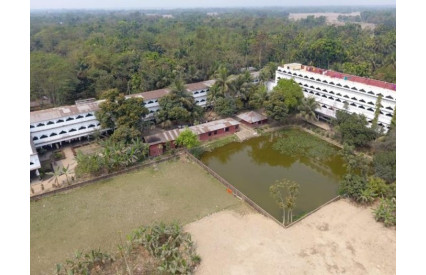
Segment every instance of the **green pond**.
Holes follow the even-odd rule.
[[[201,161],[211,168],[269,213],[281,221],[282,217],[282,211],[271,196],[268,188],[277,181],[285,178],[295,181],[300,184],[300,191],[294,211],[295,218],[313,210],[336,196],[339,182],[345,171],[342,159],[338,154],[339,149],[311,135],[299,130],[286,130],[254,138],[242,142],[234,142],[205,153],[201,157]],[[286,148],[283,152],[276,149],[276,143],[281,143]],[[293,152],[291,154],[285,151]]]

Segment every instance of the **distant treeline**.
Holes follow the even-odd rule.
[[[48,97],[54,105],[71,104],[77,99],[98,97],[102,91],[114,88],[127,94],[168,87],[178,76],[186,82],[202,81],[211,78],[220,65],[225,65],[230,73],[239,73],[241,68],[252,67],[260,69],[268,63],[298,62],[388,81],[395,82],[395,26],[387,22],[394,20],[394,12],[375,10],[364,12],[365,21],[377,24],[375,30],[362,30],[359,25],[328,26],[323,18],[309,18],[296,21],[287,19],[290,9],[208,9],[204,10],[163,10],[160,15],[171,14],[172,18],[158,17],[159,11],[101,11],[79,12],[46,12],[40,11],[31,13],[30,39],[31,61],[31,100]]]

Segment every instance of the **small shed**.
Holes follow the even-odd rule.
[[[243,113],[237,115],[241,122],[247,125],[252,127],[256,127],[264,124],[267,123],[267,117],[261,114],[254,111],[251,111]]]

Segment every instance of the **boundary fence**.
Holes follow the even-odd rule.
[[[186,155],[195,162],[207,171],[211,175],[224,185],[226,187],[231,190],[233,195],[241,200],[242,200],[248,204],[254,209],[261,214],[271,219],[284,228],[288,228],[314,213],[323,207],[331,203],[340,199],[340,196],[338,196],[321,205],[315,209],[302,216],[296,220],[289,224],[285,225],[270,214],[265,210],[250,199],[246,196],[240,191],[226,180],[219,175],[213,170],[206,165],[186,150],[184,151]]]
[[[183,151],[178,151],[174,154],[160,159],[148,161],[141,164],[137,165],[115,172],[100,176],[83,181],[79,182],[63,187],[44,192],[44,193],[32,195],[30,198],[32,200],[37,200],[44,197],[55,194],[59,193],[75,188],[87,185],[96,182],[100,180],[106,179],[125,173],[136,170],[169,160],[177,157],[178,156],[183,154]]]

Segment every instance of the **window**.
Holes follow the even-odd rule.
[[[286,73],[288,72],[284,70],[282,72]],[[280,70],[279,69],[279,71],[280,71]]]
[[[334,94],[334,92],[332,91],[328,92],[331,94]]]
[[[65,134],[67,132],[63,130],[58,134]]]
[[[84,117],[82,115],[78,115],[76,118],[76,119],[80,119]]]
[[[155,102],[151,100],[151,101],[148,102],[148,104],[151,104]]]
[[[343,96],[339,93],[335,94],[338,96]]]
[[[303,77],[303,75],[301,74],[297,75],[300,77]]]
[[[299,85],[304,85],[300,82],[298,82]]]
[[[338,82],[337,86],[341,87],[343,86],[339,83]]]
[[[322,97],[326,98],[328,97],[324,94],[323,93]]]
[[[355,87],[353,87],[350,89],[357,90],[357,88]]]
[[[395,99],[391,96],[386,96],[387,99],[393,99],[391,100]]]
[[[310,87],[306,84],[304,84],[305,87]]]
[[[46,135],[43,135],[39,138],[42,139],[49,137]]]
[[[333,100],[334,100],[334,98],[330,96],[330,97],[327,98]]]
[[[100,126],[100,123],[98,123],[97,126]]]
[[[201,99],[200,103],[201,102],[205,102],[206,100],[205,99]]]
[[[229,127],[226,127],[225,130],[225,132],[229,132]]]
[[[194,94],[195,96],[195,94],[199,94],[199,92],[197,90]]]
[[[392,117],[393,115],[389,113],[387,113],[386,116]]]
[[[314,94],[314,92],[313,91],[309,91],[309,93]]]
[[[30,128],[34,128],[34,126],[32,125],[30,125]]]
[[[36,127],[41,127],[46,125],[42,123],[40,123],[36,125],[38,126]]]
[[[386,109],[391,110],[393,110],[393,108],[388,106],[387,108],[386,106]]]
[[[293,73],[293,75],[297,76],[297,73]]]
[[[362,105],[357,106],[361,109],[365,109],[366,108]]]
[[[78,130],[82,130],[87,128],[85,126],[81,126]]]
[[[326,105],[322,105],[323,108],[327,108],[327,106]]]
[[[367,92],[363,89],[358,90],[360,91],[363,92]]]
[[[337,98],[336,100],[337,102],[341,102],[341,100]]]
[[[324,89],[321,91],[327,92],[329,92],[325,89]]]
[[[315,89],[320,91],[322,90],[318,87]]]
[[[348,85],[346,85],[342,87],[346,88],[350,88],[349,87]]]
[[[324,83],[329,83],[325,80],[323,80]]]
[[[94,124],[90,124],[88,127],[88,128],[92,128],[96,126]]]
[[[365,100],[361,99],[359,101],[363,103],[365,103]]]
[[[330,82],[328,83],[334,85],[334,82]]]
[[[349,96],[348,95],[344,95],[345,98],[349,98]]]
[[[320,96],[320,93],[315,93],[315,95]]]
[[[356,107],[356,104],[355,103],[351,103],[350,105]]]
[[[383,94],[382,93],[378,93],[377,96],[382,96],[383,98]]]
[[[315,89],[315,87],[314,86],[310,86],[310,88]]]
[[[71,132],[78,131],[74,128],[73,128],[70,130],[68,131]]]
[[[213,134],[210,132],[209,131],[208,136],[211,136]]]
[[[318,78],[315,80],[320,82],[322,81]]]
[[[56,133],[52,133],[51,135],[50,133],[50,137],[58,135]]]
[[[374,95],[374,92],[370,91],[367,93],[370,94]]]
[[[355,97],[350,98],[353,100],[357,100],[357,98]]]
[[[308,79],[308,76],[305,75],[304,78]]]
[[[70,117],[65,120],[68,121],[74,120],[74,118]]]
[[[373,112],[374,112],[374,109],[373,108],[369,108],[366,110]]]
[[[370,101],[371,102],[367,102],[369,103],[367,104],[374,105],[374,103]]]
[[[34,136],[33,139],[33,141],[38,140],[38,137]]]
[[[49,121],[47,124],[47,125],[51,125],[55,123],[53,121]]]
[[[148,111],[151,113],[154,113],[154,111],[152,110]]]

